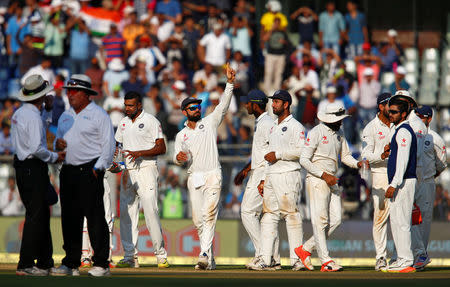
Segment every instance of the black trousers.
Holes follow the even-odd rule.
[[[47,269],[54,266],[52,256],[53,252],[50,228],[50,209],[46,197],[48,187],[50,183],[47,163],[37,159],[29,159],[21,161],[14,157],[14,165],[19,193],[26,210],[20,252],[20,258],[17,268],[22,269],[34,266],[36,261],[36,266],[42,269]]]
[[[82,239],[83,217],[87,218],[88,231],[94,254],[92,258],[94,266],[99,266],[105,268],[109,266],[108,258],[109,256],[109,231],[105,218],[103,198],[104,190],[103,182],[104,172],[98,172],[97,177],[93,174],[93,167],[96,161],[94,160],[85,164],[76,166],[68,165],[63,165],[60,174],[60,192],[62,228],[64,244],[63,245],[66,255],[61,262],[68,267],[73,268],[79,267],[81,263],[82,247]]]

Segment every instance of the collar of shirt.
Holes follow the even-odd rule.
[[[196,123],[195,128],[193,129],[192,129],[188,126],[188,122],[187,119],[184,123],[184,126],[191,130],[193,130],[197,129],[198,125],[199,127],[199,124],[203,122],[203,118],[201,119],[197,122]]]
[[[33,112],[39,114],[40,114],[40,110],[34,105],[30,103],[24,103],[23,106],[24,108],[28,109]]]
[[[262,113],[256,120],[256,124],[258,124],[258,122],[268,113],[266,112]]]
[[[409,120],[407,119],[405,119],[405,120],[401,122],[397,125],[396,124],[395,129],[397,129],[402,125],[406,123],[407,124],[409,124]]]
[[[292,114],[291,114],[285,118],[282,122],[278,123],[278,117],[275,121],[275,125],[280,125],[284,123],[285,122],[287,122],[294,117],[292,117]]]

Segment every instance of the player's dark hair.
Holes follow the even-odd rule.
[[[142,98],[141,94],[135,91],[130,91],[126,93],[124,97],[125,100],[134,99],[138,99],[136,100],[140,103],[142,102]]]
[[[398,106],[400,113],[407,112],[405,113],[409,114],[409,103],[406,101],[402,99],[394,98],[394,99],[390,101],[389,105],[391,106],[394,105]]]

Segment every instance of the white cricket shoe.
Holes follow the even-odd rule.
[[[321,272],[334,272],[343,271],[343,267],[338,264],[332,260],[329,261],[323,264],[321,268]]]
[[[306,270],[306,268],[300,260],[298,260],[293,264],[292,269],[294,271]]]
[[[375,271],[382,271],[382,270],[387,268],[387,262],[385,258],[383,257],[376,259]]]
[[[110,270],[108,266],[108,268],[103,268],[98,266],[94,266],[88,271],[88,275],[92,276],[97,277],[111,276]]]
[[[199,269],[202,270],[207,270],[208,264],[209,266],[208,261],[208,257],[206,253],[204,253],[200,255],[198,259],[198,262],[196,266],[198,265]]]
[[[246,269],[251,269],[251,267],[256,266],[256,265],[260,259],[259,257],[254,257],[250,262],[245,265]]]
[[[79,269],[77,268],[70,268],[65,265],[62,265],[57,268],[55,267],[51,268],[50,273],[51,276],[79,276],[80,274]]]
[[[35,266],[31,267],[22,269],[17,269],[16,271],[16,275],[21,276],[48,276],[49,274],[49,269],[42,269]]]
[[[269,266],[264,263],[264,260],[260,259],[257,264],[250,269],[250,270],[261,271],[273,271],[277,270],[273,267]]]
[[[275,260],[273,257],[271,260],[271,263],[270,267],[274,268],[276,270],[282,270],[282,267],[280,263],[275,261]]]

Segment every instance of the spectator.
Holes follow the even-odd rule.
[[[162,100],[158,97],[157,96],[154,100],[155,113],[155,117],[160,121],[162,129],[164,132],[167,138],[167,140],[172,141],[174,140],[176,135],[178,131],[177,127],[172,125],[168,123],[168,116],[169,116],[165,110],[164,109]]]
[[[239,93],[239,96],[245,95],[248,93],[249,89],[249,64],[248,62],[244,62],[244,55],[239,51],[238,51],[233,54],[233,59],[230,63],[231,68],[236,71],[235,81],[234,88],[235,93]]]
[[[166,19],[171,21],[174,23],[181,23],[182,19],[181,6],[177,0],[163,0],[158,2],[156,6],[155,13],[160,14],[164,14]]]
[[[139,38],[139,48],[132,54],[128,60],[129,65],[132,66],[136,65],[137,60],[145,62],[146,73],[147,75],[147,80],[150,85],[154,84],[156,81],[156,72],[158,72],[163,68],[166,63],[166,59],[159,49],[159,48],[153,45],[153,42],[149,36],[145,35]]]
[[[129,79],[122,82],[121,85],[121,89],[123,92],[123,94],[127,94],[128,92],[133,91],[137,92],[142,95],[146,94],[145,93],[145,90],[148,83],[147,79],[145,75],[141,78],[138,78],[138,68],[135,66],[130,68],[129,73]]]
[[[66,110],[66,106],[70,105],[69,104],[67,99],[66,102],[63,97],[63,88],[65,80],[64,76],[60,74],[58,74],[55,78],[54,90],[55,94],[53,98],[52,120],[52,126],[55,127],[55,135],[56,133],[56,129],[58,122],[59,119],[63,112]]]
[[[332,49],[323,49],[321,53],[325,55],[325,61],[322,61],[322,57],[319,58],[320,74],[320,80],[322,84],[322,88],[326,89],[326,86],[332,82],[338,68],[338,65],[341,60],[338,54]]]
[[[42,19],[42,18],[39,13],[34,13],[30,18],[29,16],[31,34],[33,39],[33,47],[43,50],[45,46],[45,33],[46,25]]]
[[[26,21],[23,17],[23,7],[20,5],[16,5],[14,11],[14,16],[10,17],[7,22],[5,34],[6,34],[6,50],[9,57],[8,61],[10,69],[10,77],[17,77],[17,69],[16,71],[19,56],[22,52],[20,45],[20,41],[23,41],[25,36],[28,32],[27,31]]]
[[[275,18],[274,23],[271,30],[265,33],[262,38],[267,45],[267,53],[265,58],[264,81],[264,87],[267,94],[271,94],[275,90],[281,89],[282,78],[285,66],[286,60],[286,54],[288,50],[289,45],[289,41],[288,37],[286,33],[281,27],[281,22],[280,18]]]
[[[233,53],[239,51],[243,55],[246,62],[251,61],[252,52],[251,51],[251,37],[253,37],[253,32],[249,26],[247,18],[241,18],[234,16],[231,23],[229,30],[229,34],[231,35],[231,44]]]
[[[332,86],[328,86],[326,89],[326,98],[320,101],[319,106],[318,104],[317,112],[325,112],[327,106],[332,103],[337,103],[340,105],[344,106],[344,104],[342,100],[341,99],[337,99],[337,91],[336,87]]]
[[[410,85],[406,82],[405,77],[406,73],[406,69],[402,66],[398,66],[396,70],[395,77],[395,81],[390,85],[389,90],[390,93],[394,95],[397,90],[408,90],[410,89]]]
[[[2,130],[0,134],[0,154],[3,154],[10,155],[14,154],[14,149],[12,145],[12,141],[10,131],[10,125],[7,123],[2,123],[1,126]]]
[[[311,63],[312,62],[306,61],[305,61],[302,66],[301,70],[300,71],[300,77],[305,79],[306,81],[306,83],[310,84],[313,88],[315,90],[319,90],[319,78],[317,72],[312,68]]]
[[[298,30],[300,38],[299,45],[302,46],[305,42],[312,43],[314,42],[314,38],[313,38],[316,27],[318,20],[318,16],[313,10],[308,7],[302,6],[295,11],[289,16],[293,20],[297,19],[298,23]]]
[[[0,211],[1,215],[6,216],[15,216],[24,215],[25,211],[23,205],[21,201],[20,196],[15,184],[15,177],[8,177],[8,188],[0,192]]]
[[[396,69],[396,68],[400,63],[400,58],[399,60],[400,51],[398,47],[397,49],[396,43],[390,44],[386,42],[382,42],[381,44],[380,42],[379,55],[380,59],[381,57],[381,70],[380,68],[381,73],[386,72],[391,72]]]
[[[107,71],[103,74],[103,89],[106,97],[113,97],[113,92],[114,86],[119,85],[123,82],[129,79],[129,73],[125,69],[125,67],[122,62],[119,58],[115,58],[109,62]]]
[[[283,89],[286,89],[292,95],[294,95],[304,89],[306,82],[306,80],[300,76],[300,70],[295,64],[293,67],[292,65],[290,76],[284,81],[283,85]],[[294,107],[298,106],[297,105],[297,97],[292,97],[292,102],[291,107],[293,111],[292,114],[295,115],[296,113]]]
[[[33,67],[28,70],[22,77],[20,81],[21,85],[24,85],[25,79],[29,76],[34,74],[38,74],[42,76],[44,80],[48,81],[51,85],[54,85],[55,81],[55,76],[51,68],[52,68],[52,63],[51,59],[47,56],[44,56],[42,59],[40,64]]]
[[[309,130],[315,126],[318,107],[319,101],[314,95],[314,88],[310,84],[306,84],[303,90],[296,92],[295,94],[298,99],[296,115],[297,120],[301,122],[305,127],[306,130]]]
[[[161,45],[164,45],[167,40],[169,39],[173,32],[175,28],[175,26],[174,22],[166,20],[166,15],[162,14],[155,14],[157,15],[152,18],[152,22],[153,20],[155,25],[156,23],[158,27],[157,30],[157,37],[160,42]],[[161,46],[160,45],[161,51],[165,49]],[[153,19],[156,17],[157,21]]]
[[[373,70],[375,79],[379,79],[378,78],[380,71],[381,62],[381,58],[371,53],[371,45],[368,43],[364,43],[362,47],[363,47],[363,54],[360,56],[355,56],[354,60],[356,64],[358,83],[361,84],[364,77],[363,78],[363,73],[366,68],[370,68]]]
[[[167,179],[168,185],[163,199],[162,200],[162,218],[167,219],[182,219],[184,215],[183,200],[183,194],[179,183],[179,179],[178,175],[174,173],[170,168],[168,172]]]
[[[205,21],[207,17],[208,8],[207,4],[207,0],[192,0],[190,1],[182,1],[183,10],[184,14],[188,17],[190,17],[197,23],[205,23]]]
[[[290,59],[296,66],[300,68],[302,67],[305,55],[306,55],[311,62],[313,66],[319,68],[321,60],[321,55],[319,51],[314,47],[312,47],[311,42],[305,41],[302,45],[298,47],[295,51],[291,53],[290,58]]]
[[[137,15],[136,11],[134,11],[130,13],[130,23],[124,27],[124,29],[122,33],[123,37],[126,41],[125,48],[127,55],[133,53],[136,47],[135,46],[135,40],[138,36],[142,35],[145,31],[143,25],[140,24],[137,20]]]
[[[156,84],[151,86],[148,92],[145,93],[145,97],[142,100],[142,102],[143,110],[155,116],[156,116],[156,112],[155,103],[156,100],[159,96],[160,92],[160,88],[157,82]],[[165,131],[164,128],[163,126],[163,131]]]
[[[173,58],[174,59],[178,59],[183,60],[183,53],[181,47],[182,49],[182,41],[178,40],[174,38],[170,38],[168,42],[169,46],[168,50],[166,51],[167,59],[167,65],[170,70],[172,67]]]
[[[207,34],[200,40],[198,48],[198,56],[202,63],[208,63],[212,65],[218,73],[222,73],[222,67],[230,57],[231,51],[231,43],[229,37],[223,33],[223,29],[222,24],[216,23],[213,28],[214,31]]]
[[[370,68],[366,68],[363,73],[364,79],[360,86],[360,91],[358,104],[359,108],[358,110],[361,127],[365,127],[375,116],[377,112],[377,97],[381,90],[381,86],[378,80],[374,79],[374,71]]]
[[[110,33],[102,38],[102,45],[100,48],[103,53],[104,57],[107,64],[115,58],[123,59],[126,55],[125,50],[126,41],[118,31],[115,22],[110,25]]]
[[[272,31],[273,30],[273,26],[276,18],[278,18],[280,22],[278,25],[278,29],[282,30],[286,30],[288,23],[286,16],[280,12],[282,7],[279,1],[273,0],[269,0],[266,5],[267,12],[263,14],[260,21],[261,27],[261,35],[266,32]]]
[[[185,47],[186,63],[188,69],[193,70],[195,66],[197,68],[198,60],[196,56],[197,46],[199,41],[201,37],[200,31],[195,28],[194,18],[190,17],[186,17],[184,21],[184,33],[187,43]]]
[[[193,77],[193,81],[194,83],[198,83],[199,81],[203,81],[205,84],[205,90],[210,91],[211,91],[216,87],[218,83],[218,79],[216,73],[215,73],[212,65],[208,63],[205,63],[204,68],[195,72]]]
[[[433,218],[440,221],[447,221],[448,219],[449,212],[450,198],[447,190],[445,190],[441,184],[437,184],[436,187],[436,193],[435,197],[433,214]]]
[[[70,29],[70,54],[71,74],[82,74],[88,69],[89,65],[89,56],[90,36],[90,32],[87,27],[84,21],[80,18],[76,18],[68,25],[67,29]],[[74,29],[71,28],[76,25]]]
[[[395,61],[398,66],[400,63],[400,59],[404,54],[404,52],[401,46],[397,41],[397,38],[398,34],[396,30],[392,29],[388,30],[388,54],[395,54]]]
[[[181,130],[183,128],[184,120],[184,116],[180,108],[183,100],[189,96],[185,93],[186,87],[185,83],[181,81],[175,81],[172,87],[172,93],[168,94],[164,93],[163,98],[167,101],[169,105],[167,110],[169,114],[168,122],[174,126],[178,126],[178,130]]]
[[[109,115],[111,119],[112,124],[114,128],[114,132],[115,132],[122,119],[125,115],[124,114],[124,102],[123,97],[120,96],[121,90],[121,86],[119,85],[115,85],[114,84],[113,89],[112,97],[107,97],[104,102],[103,107],[103,108]]]
[[[347,27],[346,31],[348,42],[348,46],[347,59],[353,59],[357,55],[362,55],[362,44],[368,41],[368,34],[366,18],[364,14],[357,9],[358,7],[356,2],[353,0],[346,3],[348,12],[345,16],[346,27]]]
[[[33,47],[33,42],[31,34],[26,34],[22,43],[19,36],[21,32],[16,33],[16,39],[19,44],[21,48],[21,52],[18,59],[19,63],[19,73],[21,77],[32,67],[38,65],[42,54],[42,50]]]
[[[101,99],[103,99],[103,88],[102,90],[103,83],[103,79],[104,71],[100,68],[98,59],[96,58],[92,58],[91,61],[91,65],[85,72],[85,74],[91,78],[91,82],[92,84],[91,88],[97,92],[99,94],[96,96],[91,96],[91,100],[92,99],[98,104]]]
[[[209,98],[210,92],[206,90],[205,89],[205,82],[202,80],[197,80],[199,81],[194,81],[194,92],[192,96],[194,97],[202,100],[201,106],[201,110],[202,116],[203,117],[206,111],[208,106],[210,105]]]
[[[50,58],[52,62],[52,67],[58,68],[62,66],[62,57],[64,53],[64,40],[66,36],[66,26],[59,23],[59,15],[56,13],[52,13],[54,14],[50,15],[49,21],[46,25],[44,34],[45,40],[44,54]]]
[[[172,60],[172,64],[170,68],[168,67],[163,70],[160,74],[160,76],[165,73],[168,77],[172,83],[173,83],[178,80],[182,81],[186,83],[187,83],[188,79],[188,74],[184,71],[183,67],[182,62],[179,58],[175,58]],[[186,91],[190,91],[190,87],[188,84],[186,90]],[[161,77],[158,77],[159,81],[161,80]]]
[[[334,50],[340,56],[340,47],[345,30],[345,22],[343,17],[340,12],[335,10],[335,5],[333,1],[328,1],[326,5],[326,11],[322,12],[319,17],[319,46],[322,48],[330,48]]]
[[[234,16],[244,19],[245,19],[250,23],[252,23],[253,16],[256,10],[254,6],[250,3],[249,3],[245,0],[238,0],[236,1],[236,5],[234,8]]]

